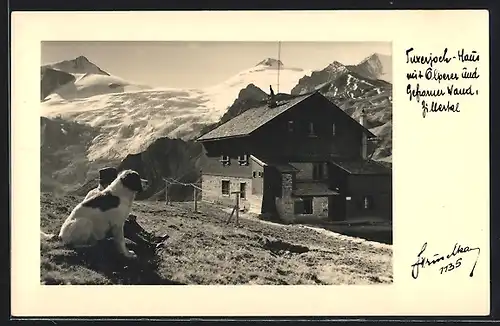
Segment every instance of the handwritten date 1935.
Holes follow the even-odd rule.
[[[440,274],[442,274],[445,272],[449,272],[455,269],[460,267],[461,265],[462,258],[458,258],[454,263],[450,263],[444,266],[439,269],[440,270]]]
[[[424,253],[427,247],[427,242],[425,242],[422,247],[417,257],[417,261],[411,265],[412,269],[412,278],[417,279],[419,275],[420,269],[434,265],[440,262],[445,262],[453,257],[473,251],[477,251],[477,256],[469,276],[473,277],[475,268],[480,254],[480,247],[473,248],[456,243],[451,253],[445,255],[435,254],[430,258],[424,256]],[[462,257],[459,257],[456,261],[450,262],[439,269],[441,274],[454,270],[458,268],[462,265]]]

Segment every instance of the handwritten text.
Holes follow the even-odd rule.
[[[462,265],[463,261],[463,257],[457,257],[457,256],[473,251],[477,251],[477,255],[472,269],[469,274],[470,277],[473,277],[475,268],[480,254],[480,248],[474,248],[456,243],[452,251],[446,255],[435,254],[430,257],[426,257],[424,254],[426,250],[427,246],[427,242],[425,242],[417,256],[417,261],[411,265],[412,271],[412,277],[417,280],[421,269],[422,269],[436,265],[441,262],[439,270],[441,274],[457,269]]]
[[[412,68],[405,73],[408,83],[406,89],[407,98],[411,102],[416,102],[420,104],[423,118],[427,117],[428,113],[442,112],[461,113],[461,107],[460,103],[463,98],[477,96],[479,91],[474,84],[476,80],[480,78],[480,74],[477,65],[481,57],[477,51],[461,49],[454,52],[445,47],[439,54],[417,54],[414,47],[406,49],[406,63]],[[456,70],[457,65],[450,65],[454,62],[460,63],[460,70]],[[428,100],[421,99],[424,97]]]

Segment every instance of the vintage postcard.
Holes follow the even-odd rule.
[[[111,13],[19,12],[12,14],[12,295],[12,316],[224,316],[489,315],[489,68],[488,11],[471,11],[215,12],[119,12]]]

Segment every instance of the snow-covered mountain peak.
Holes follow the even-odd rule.
[[[43,66],[50,68],[72,74],[90,74],[111,75],[103,70],[84,56],[82,55],[70,60],[65,60],[58,62],[45,65]]]
[[[257,64],[256,66],[264,66],[274,68],[283,68],[284,66],[282,62],[282,61],[272,58],[266,58]]]
[[[80,62],[81,63],[90,63],[90,59],[89,61],[88,58],[82,55],[79,56],[73,60],[78,63]]]
[[[326,70],[332,72],[336,72],[345,71],[347,70],[346,66],[341,63],[337,61],[334,61],[328,65],[325,69]]]
[[[350,69],[360,74],[369,78],[376,79],[380,79],[384,80],[388,82],[392,82],[392,60],[391,56],[378,53],[374,53],[364,59],[357,65],[353,66],[349,66]]]
[[[61,101],[87,98],[100,95],[114,93],[133,92],[152,88],[146,85],[141,85],[110,74],[103,70],[98,66],[89,60],[86,56],[81,55],[75,58],[45,65],[41,67],[42,87],[42,100],[49,101]]]
[[[379,61],[380,62],[381,62],[390,58],[390,56],[378,53],[374,53],[372,54],[361,61],[360,64],[361,64],[368,61],[375,62]]]

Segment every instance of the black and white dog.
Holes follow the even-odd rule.
[[[125,242],[123,227],[126,220],[129,216],[132,204],[137,193],[142,192],[144,188],[144,180],[141,179],[138,173],[132,170],[123,170],[106,188],[87,195],[85,199],[75,207],[63,224],[59,233],[58,237],[65,245],[80,246],[94,245],[111,233],[120,253],[129,258],[132,258],[136,256],[134,252],[127,249]]]
[[[118,174],[118,170],[113,167],[106,167],[99,170],[99,182],[97,187],[90,190],[87,194],[84,200],[86,200],[96,195],[101,192],[106,188],[117,178]],[[54,234],[48,234],[42,231],[41,232],[41,237],[47,240],[60,240],[59,236]]]
[[[168,235],[164,235],[160,237],[154,235],[144,229],[137,221],[137,216],[130,213],[124,224],[124,237],[134,242],[138,246],[144,248],[157,248],[161,246],[162,242],[168,238]],[[104,190],[118,175],[118,170],[113,167],[106,167],[99,170],[99,183],[98,187],[93,189],[86,195],[85,200]],[[148,182],[146,180],[142,180],[143,185]],[[108,235],[112,237],[112,234]]]

